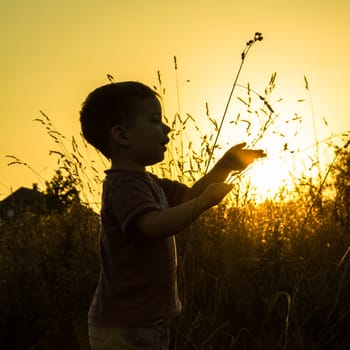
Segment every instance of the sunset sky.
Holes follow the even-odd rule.
[[[267,0],[263,1],[205,0],[150,1],[140,0],[121,1],[117,0],[83,1],[78,0],[42,1],[11,0],[0,2],[1,83],[0,88],[0,199],[22,186],[30,186],[39,179],[27,168],[20,166],[6,166],[9,161],[6,155],[13,155],[26,162],[47,180],[51,178],[56,162],[47,154],[55,146],[40,124],[32,120],[40,116],[40,109],[49,116],[58,130],[68,137],[79,134],[79,112],[81,104],[89,92],[98,86],[109,82],[105,75],[110,74],[117,80],[138,80],[152,86],[157,84],[157,71],[161,71],[163,83],[166,88],[166,112],[169,116],[176,111],[176,83],[173,60],[175,54],[179,65],[178,75],[181,112],[193,114],[199,122],[205,115],[205,101],[209,102],[211,115],[220,120],[240,61],[240,55],[246,43],[258,31],[263,33],[264,40],[252,47],[239,80],[240,85],[249,85],[262,95],[272,73],[277,72],[275,99],[283,98],[279,112],[288,117],[296,112],[305,114],[304,129],[298,147],[305,148],[313,143],[312,120],[309,103],[302,104],[297,100],[309,98],[305,90],[304,74],[309,81],[319,138],[350,130],[350,100],[348,91],[350,83],[350,0]],[[226,134],[222,142],[226,145],[244,141],[244,135],[231,141]],[[232,102],[232,115],[238,102],[235,98]],[[237,95],[245,95],[244,89],[237,89]],[[323,118],[327,119],[328,127],[324,125]]]

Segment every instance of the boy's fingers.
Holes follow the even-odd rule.
[[[246,150],[247,154],[249,154],[255,157],[265,157],[266,155],[266,153],[262,150]]]
[[[267,155],[263,150],[259,150],[258,157],[263,158],[261,157],[266,157]]]
[[[242,149],[246,146],[246,142],[242,142],[244,143],[237,144],[230,149],[234,150]]]
[[[253,153],[260,157],[262,157],[266,156],[266,153],[261,149],[256,150],[252,149],[242,149],[248,144],[245,142],[241,143],[240,143],[232,147],[229,151],[234,152],[244,152]]]
[[[255,150],[254,152],[256,156],[261,157],[265,157],[266,155],[266,153],[262,150]]]

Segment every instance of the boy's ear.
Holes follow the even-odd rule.
[[[115,142],[119,145],[122,146],[128,146],[130,143],[127,133],[124,127],[119,125],[116,125],[112,127],[110,133],[113,140]]]

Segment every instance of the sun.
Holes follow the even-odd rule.
[[[267,200],[280,200],[291,194],[293,186],[293,180],[295,172],[295,167],[292,161],[283,157],[274,157],[268,158],[267,158],[256,161],[247,171],[246,175],[248,178],[250,190],[256,201],[261,202]]]

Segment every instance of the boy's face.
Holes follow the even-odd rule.
[[[164,153],[166,150],[166,145],[169,141],[168,135],[170,128],[162,122],[162,113],[160,103],[157,98],[153,98],[141,98],[136,101],[136,109],[138,112],[132,126],[127,129],[127,133],[130,143],[129,154],[132,158],[132,160],[143,166],[152,165],[161,161],[164,159]]]

